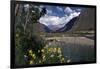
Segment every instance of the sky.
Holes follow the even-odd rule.
[[[63,27],[67,24],[71,22],[70,21],[74,18],[77,17],[81,14],[82,8],[83,7],[76,7],[62,6],[57,6],[49,5],[45,5],[35,6],[34,4],[34,7],[38,7],[40,11],[41,11],[44,6],[46,8],[46,12],[47,12],[44,16],[40,17],[39,22],[39,23],[43,24],[49,28],[50,30],[54,31],[58,30]],[[26,11],[29,6],[29,4],[27,4],[23,7],[27,7],[26,9]],[[34,12],[33,10],[32,12]]]
[[[54,6],[45,5],[41,6],[41,8],[44,7],[46,8],[47,13],[39,19],[39,22],[42,24],[46,25],[50,30],[54,31],[58,30],[63,27],[68,23],[71,21],[69,20],[71,20],[76,17],[77,17],[81,14],[82,8],[78,7],[74,7],[64,6]]]

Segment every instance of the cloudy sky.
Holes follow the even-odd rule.
[[[45,7],[47,12],[44,16],[42,16],[39,20],[40,23],[46,25],[50,30],[55,31],[63,27],[71,20],[75,17],[79,16],[81,14],[82,8],[78,7],[74,7],[64,6],[54,6],[44,5],[40,7]]]

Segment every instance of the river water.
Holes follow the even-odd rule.
[[[61,48],[62,49],[62,53],[65,57],[66,59],[70,59],[72,63],[73,62],[90,62],[95,61],[95,45],[94,40],[84,37],[59,37],[57,38],[53,41],[51,41],[49,42],[50,46],[56,46]]]

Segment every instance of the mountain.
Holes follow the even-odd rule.
[[[39,31],[39,33],[42,32],[49,32],[47,33],[51,32],[55,32],[53,33],[58,32],[56,33],[63,32],[69,32],[82,31],[91,31],[92,29],[92,32],[95,28],[95,9],[93,8],[87,8],[83,9],[83,10],[80,15],[74,18],[67,23],[66,22],[65,26],[55,31],[53,31],[49,28],[47,28],[49,27],[43,24],[39,23],[34,24],[33,29],[34,31],[38,33]]]
[[[74,12],[70,13],[70,15],[69,16],[66,14],[64,16],[61,17],[58,17],[58,16],[45,15],[45,16],[43,16],[39,20],[40,23],[43,24],[47,27],[43,28],[48,31],[47,32],[63,32],[63,31],[68,31],[69,29],[71,29],[76,19],[80,15],[80,12],[76,12],[75,10]],[[65,26],[66,26],[66,29],[65,29]],[[64,28],[64,29],[63,28]],[[65,30],[64,30],[65,29]]]
[[[74,25],[70,31],[70,32],[75,31],[93,31],[95,28],[95,9],[93,8],[87,8],[83,9],[83,10],[80,15],[76,21]]]
[[[76,17],[74,18],[68,22],[65,26],[56,31],[57,32],[65,32],[70,30],[73,26],[78,17]]]
[[[52,32],[56,33],[69,31],[73,26],[75,22],[78,17],[76,17],[74,18],[67,23],[66,22],[65,26],[55,31],[54,31],[49,28],[47,28],[49,27],[45,25],[40,23],[35,23],[33,27],[34,30],[36,30],[36,32],[45,32],[50,33],[50,32],[54,33]]]

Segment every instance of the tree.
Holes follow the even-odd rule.
[[[14,64],[19,65],[19,64],[22,65],[27,65],[28,61],[25,61],[26,59],[25,57],[27,56],[27,60],[30,60],[30,58],[28,54],[28,52],[31,48],[36,54],[38,58],[39,57],[42,56],[38,54],[41,54],[36,52],[43,47],[45,43],[43,39],[40,37],[38,36],[40,35],[34,34],[36,33],[32,31],[34,23],[39,23],[37,22],[40,17],[45,14],[45,11],[44,14],[42,10],[42,12],[39,11],[39,5],[27,4],[16,4],[15,11],[15,46],[16,44],[15,51],[15,58],[16,56],[15,61],[16,63]],[[41,16],[40,15],[41,13]]]

